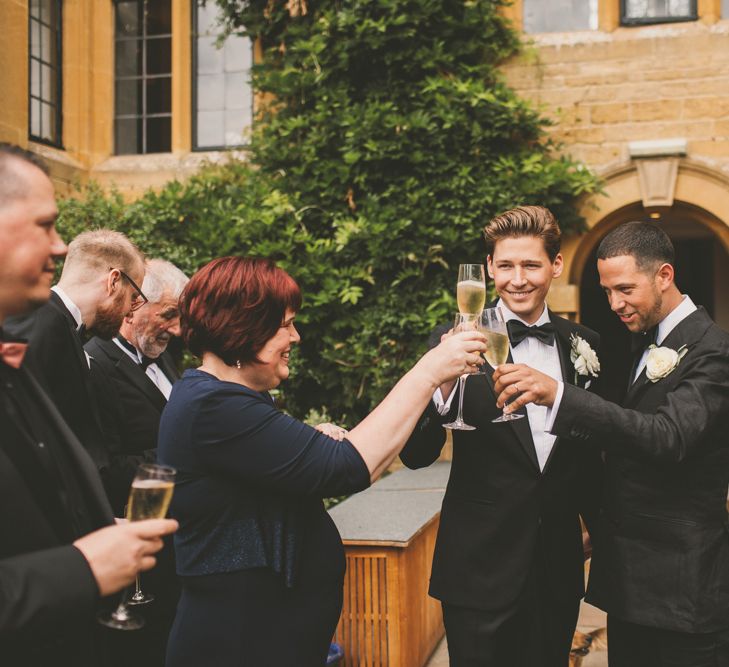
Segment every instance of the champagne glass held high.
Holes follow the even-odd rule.
[[[464,422],[462,414],[463,406],[463,399],[466,375],[461,375],[458,380],[459,386],[458,410],[456,419],[452,422],[443,425],[443,427],[452,430],[474,430],[474,427]],[[454,320],[454,325],[453,330],[455,333],[472,329],[476,327],[479,315],[467,313],[456,313]]]
[[[478,314],[483,310],[486,296],[485,277],[484,268],[482,264],[461,264],[459,267],[457,287],[457,295],[458,309],[460,313],[465,313]]]
[[[486,359],[493,368],[506,362],[509,354],[509,340],[507,327],[499,308],[484,309],[479,317],[478,328],[486,337],[487,341]],[[503,413],[491,421],[495,423],[514,420],[522,418],[524,414],[512,413]]]
[[[166,514],[172,497],[174,486],[174,480],[176,471],[172,468],[149,463],[145,463],[138,466],[131,488],[127,508],[127,520],[134,521],[157,518],[163,518]],[[126,630],[140,629],[144,624],[144,619],[133,614],[128,607],[129,587],[123,591],[120,603],[112,613],[103,612],[97,618],[100,623],[112,628]]]

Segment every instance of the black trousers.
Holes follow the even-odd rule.
[[[550,595],[543,578],[537,578],[533,572],[528,579],[526,587],[516,604],[504,611],[487,611],[442,604],[451,667],[567,667],[579,610],[579,599],[557,601]]]
[[[610,667],[729,667],[729,628],[723,631],[708,633],[685,633],[642,626],[624,621],[612,615],[608,615],[608,659]],[[727,615],[729,620],[729,609]]]

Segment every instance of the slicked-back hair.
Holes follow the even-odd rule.
[[[550,261],[554,261],[561,249],[561,231],[555,218],[549,209],[539,206],[520,206],[505,212],[493,218],[484,228],[483,232],[487,255],[493,256],[494,248],[497,241],[507,238],[515,238],[531,236],[541,239]]]
[[[257,355],[282,325],[287,309],[297,312],[301,306],[301,292],[293,278],[270,259],[241,257],[226,257],[213,260],[193,275],[182,294],[180,303],[182,338],[194,355],[201,356],[205,352],[211,352],[228,364],[258,362]]]
[[[112,230],[100,229],[91,231],[82,232],[69,243],[62,276],[68,271],[76,271],[81,267],[96,273],[105,273],[112,269],[118,269],[128,274],[133,273],[140,263],[144,263],[144,255],[132,241],[122,233]]]
[[[17,170],[18,162],[24,162],[41,170],[44,174],[48,175],[48,170],[46,166],[38,156],[13,144],[0,142],[0,209],[25,195],[26,189],[23,177]]]
[[[142,290],[150,303],[158,303],[167,292],[172,299],[178,299],[189,280],[185,274],[171,262],[160,259],[148,259],[145,265],[145,276],[142,286]]]
[[[634,221],[622,224],[608,233],[599,244],[597,251],[597,259],[606,259],[619,256],[632,256],[635,260],[637,268],[643,272],[655,271],[661,265],[665,263],[673,265],[675,258],[674,246],[666,232],[654,224],[640,221]]]

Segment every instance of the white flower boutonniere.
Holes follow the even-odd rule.
[[[676,350],[666,347],[658,347],[654,344],[649,346],[649,351],[646,362],[646,375],[649,380],[654,383],[666,377],[675,370],[683,357],[688,351],[686,345]]]
[[[575,334],[570,335],[571,345],[570,359],[575,369],[575,384],[578,380],[578,376],[589,376],[598,377],[600,370],[600,363],[597,354],[583,338]]]

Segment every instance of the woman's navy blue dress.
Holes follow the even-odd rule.
[[[242,667],[323,667],[341,609],[345,559],[340,537],[320,499],[357,491],[369,486],[369,474],[363,459],[349,441],[337,441],[277,410],[270,396],[234,383],[224,382],[200,370],[188,370],[174,386],[160,424],[158,455],[160,462],[178,469],[171,513],[181,523],[175,538],[177,569],[182,581],[182,592],[167,649],[167,667]]]

